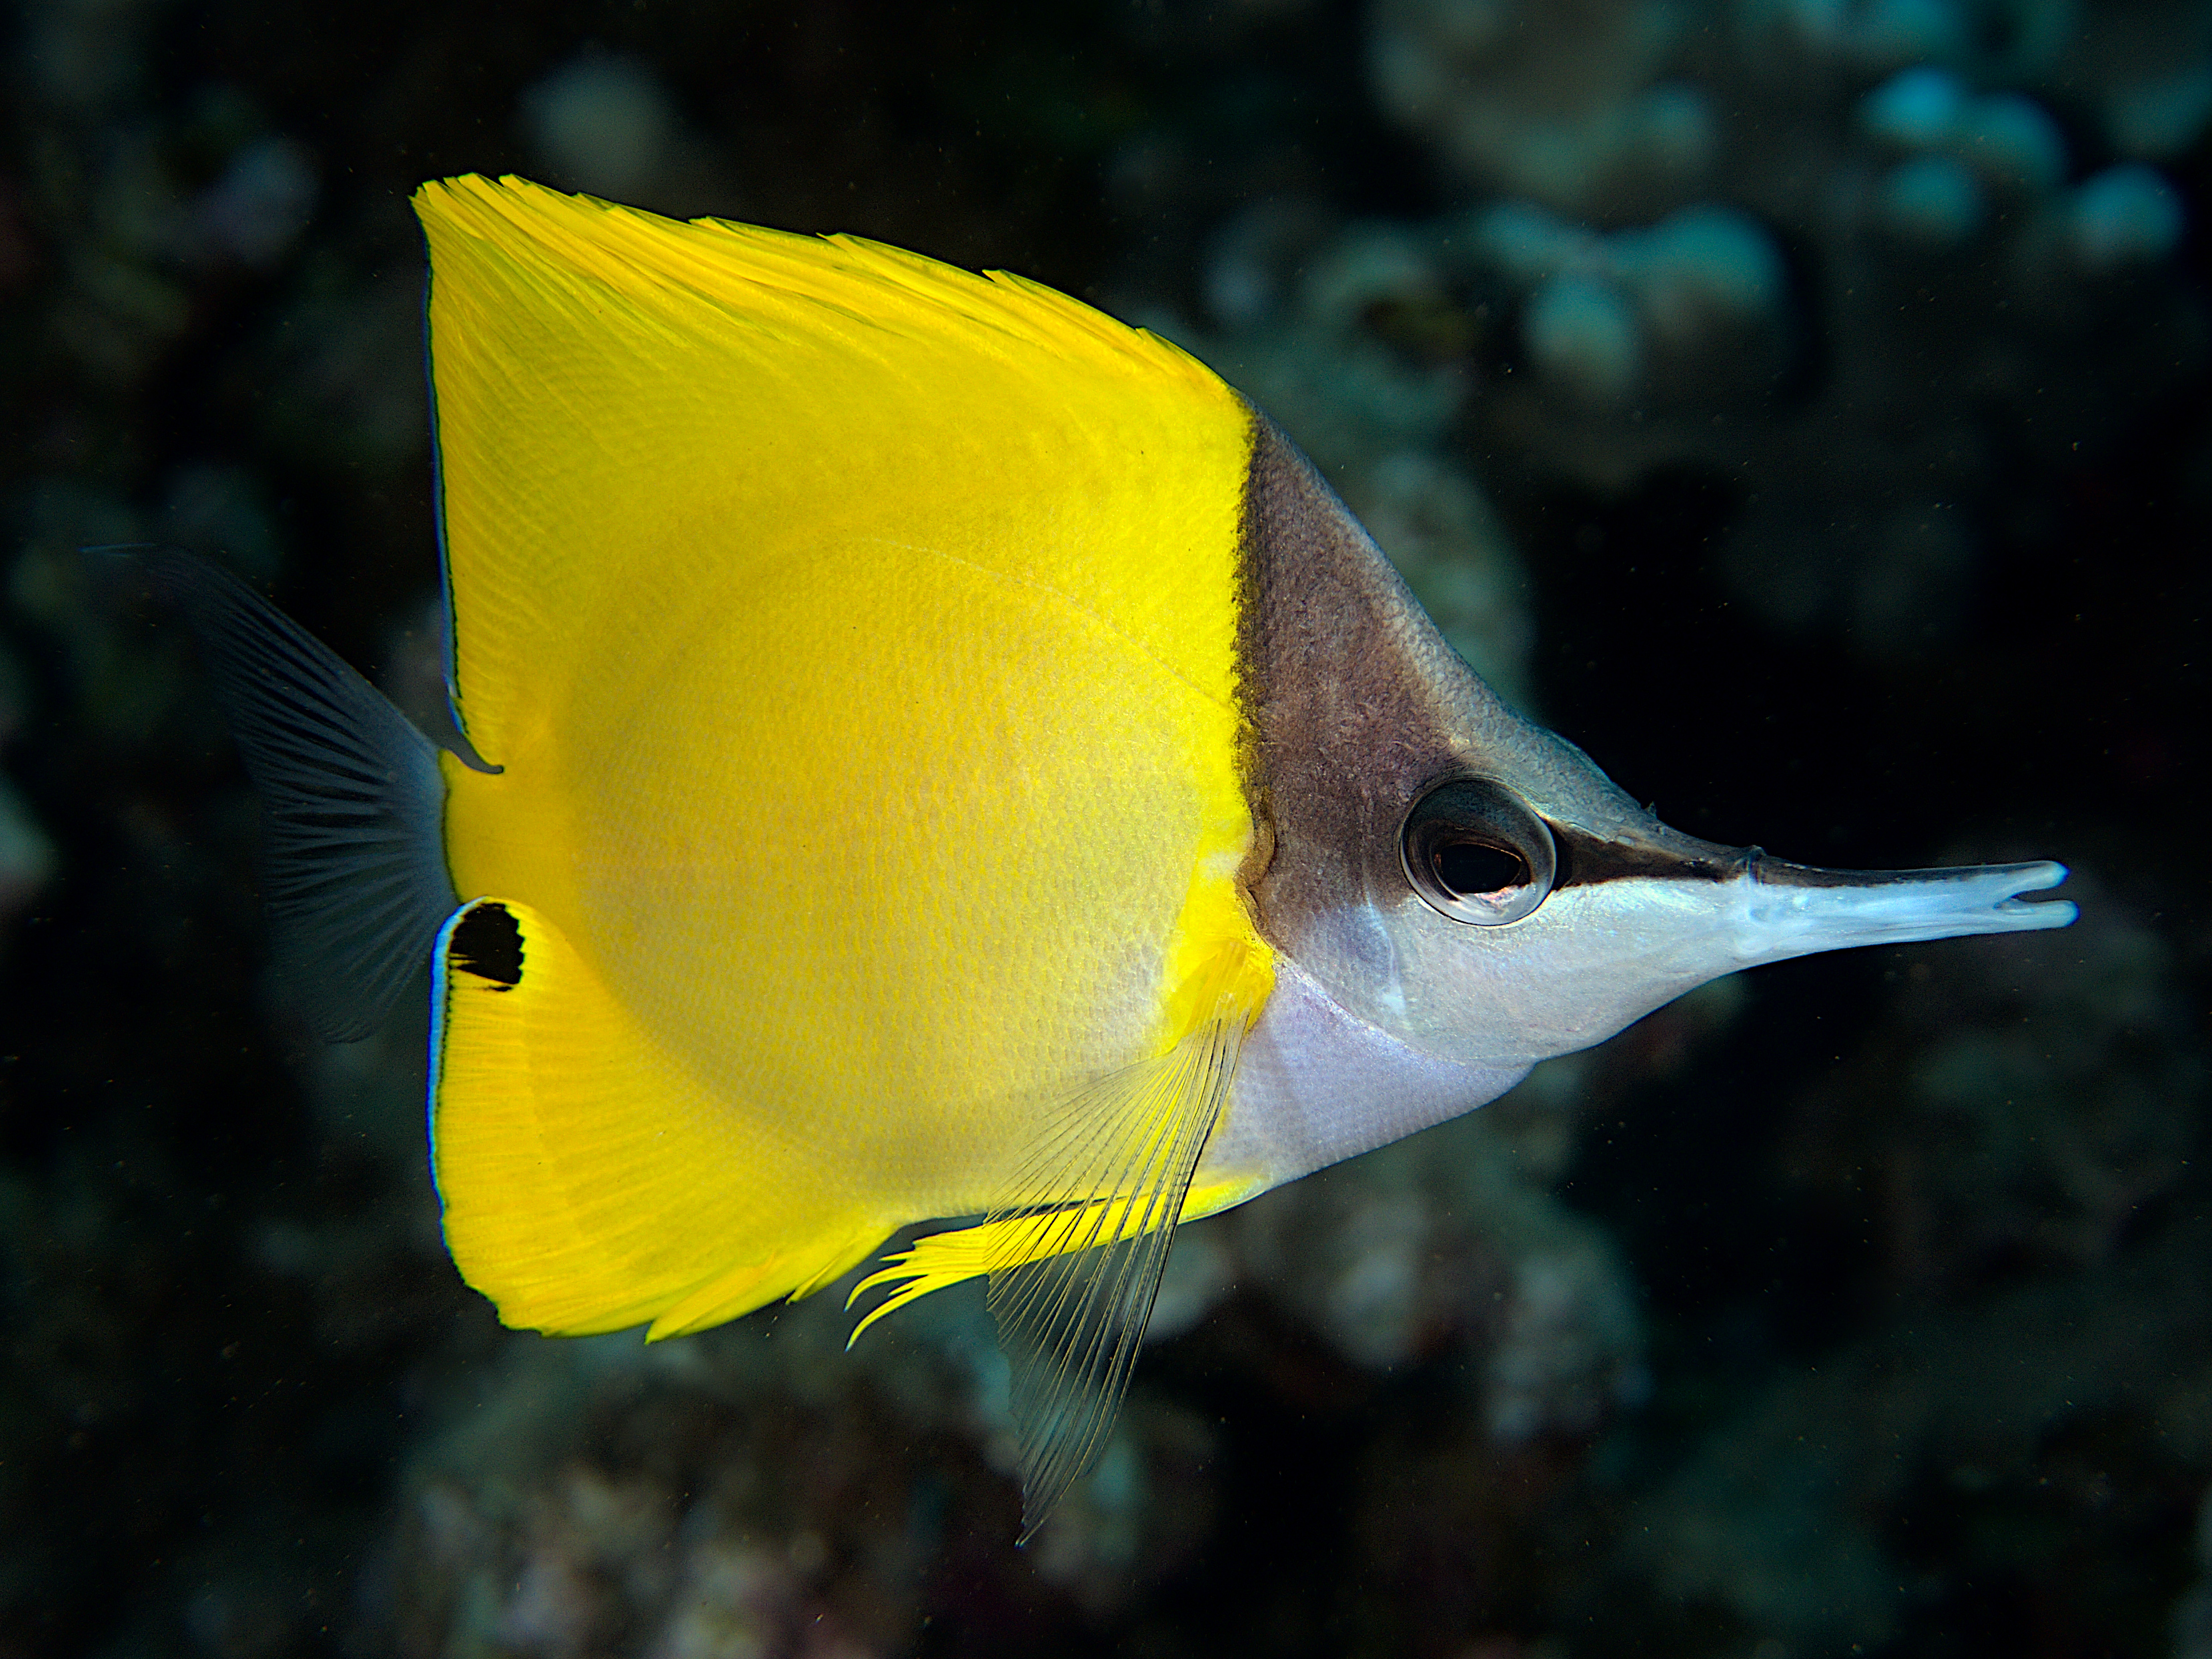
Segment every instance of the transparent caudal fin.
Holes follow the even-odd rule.
[[[330,1041],[353,1041],[372,1034],[428,954],[440,928],[458,902],[442,855],[443,786],[435,747],[354,669],[232,574],[175,549],[120,549],[144,571],[156,596],[179,609],[192,629],[264,810],[261,868],[275,972],[318,1033]]]

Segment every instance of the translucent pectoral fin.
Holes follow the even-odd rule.
[[[854,1289],[854,1298],[876,1287],[896,1287],[854,1332],[929,1291],[988,1273],[988,1299],[1012,1370],[1011,1405],[1020,1451],[1025,1542],[1103,1449],[1153,1304],[1177,1221],[1237,1202],[1243,1190],[1194,1190],[1193,1176],[1231,1091],[1242,1045],[1257,1007],[1237,988],[1224,983],[1214,1010],[1168,1053],[1106,1079],[1054,1109],[1004,1203],[993,1206],[981,1224],[925,1237]]]
[[[1000,1267],[991,1273],[988,1298],[1012,1370],[1011,1405],[1018,1436],[1024,1488],[1024,1541],[1030,1536],[1102,1449],[1128,1379],[1197,1164],[1227,1094],[1243,1030],[1242,1021],[1215,1019],[1194,1034],[1138,1085],[1139,1117],[1150,1116],[1151,1126],[1128,1146],[1099,1149],[1107,1162],[1122,1165],[1109,1200],[1041,1212],[1040,1254]]]

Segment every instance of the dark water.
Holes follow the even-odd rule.
[[[945,7],[597,5],[325,8],[34,0],[9,15],[0,129],[0,497],[9,575],[0,632],[0,1655],[1397,1653],[1438,1656],[2212,1652],[2212,1197],[2203,1162],[2209,946],[2203,768],[2212,9],[2196,3],[1595,0]],[[1496,1107],[1188,1232],[1115,1452],[1052,1533],[1018,1555],[979,1307],[917,1308],[847,1357],[830,1297],[657,1350],[507,1334],[445,1260],[420,1143],[421,1015],[368,1045],[319,1049],[263,980],[249,797],[179,633],[94,588],[73,548],[151,537],[226,557],[394,692],[420,701],[435,646],[414,185],[467,169],[520,172],[671,211],[862,233],[963,264],[1015,269],[1169,332],[1223,368],[1316,454],[1471,657],[1684,830],[1834,866],[2056,856],[2075,867],[2073,931],[1816,958],[1694,996]]]

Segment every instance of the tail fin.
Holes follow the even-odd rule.
[[[442,853],[444,787],[435,748],[391,702],[328,648],[231,574],[178,550],[131,550],[159,598],[179,607],[194,632],[247,769],[264,804],[261,866],[275,969],[317,1032],[329,1041],[354,1041],[373,1034],[430,951],[441,927],[459,904]]]

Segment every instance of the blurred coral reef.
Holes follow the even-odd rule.
[[[1396,1656],[2212,1652],[2212,1194],[2203,1157],[2211,936],[2202,836],[2212,7],[2197,0],[1173,0],[1036,9],[752,4],[319,12],[202,0],[26,0],[7,39],[0,144],[0,519],[8,527],[0,681],[0,1655],[873,1656],[1093,1651]],[[1183,1230],[1127,1409],[1098,1472],[1022,1553],[1000,1364],[974,1287],[925,1300],[856,1346],[836,1292],[666,1346],[505,1333],[446,1261],[421,1146],[422,1012],[350,1048],[313,1045],[260,966],[250,800],[185,642],[84,546],[159,538],[227,559],[416,709],[435,707],[441,661],[412,185],[459,170],[519,171],[667,211],[843,230],[1040,277],[1163,332],[1216,366],[1308,449],[1471,664],[1689,830],[1838,866],[2062,856],[2085,913],[2072,933],[1823,958],[1708,988],[1470,1116]]]

